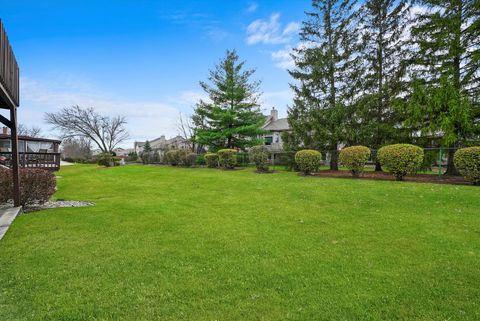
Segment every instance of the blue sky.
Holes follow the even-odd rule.
[[[203,94],[198,84],[199,80],[205,80],[209,70],[224,54],[226,49],[236,49],[241,57],[247,61],[247,66],[257,68],[256,78],[262,80],[263,102],[262,107],[266,112],[273,106],[278,108],[281,116],[286,116],[286,108],[292,96],[288,83],[292,81],[286,70],[291,64],[288,55],[289,50],[298,43],[298,27],[310,5],[310,0],[222,1],[218,0],[204,1],[115,1],[111,0],[81,1],[23,1],[0,0],[0,17],[4,23],[21,69],[21,106],[19,110],[20,122],[29,125],[41,125],[45,134],[54,135],[43,122],[43,113],[75,104],[85,107],[93,106],[103,113],[111,115],[120,114],[127,116],[131,138],[124,146],[128,147],[132,141],[155,138],[163,134],[171,137],[177,133],[176,125],[179,113],[190,114],[194,104]]]

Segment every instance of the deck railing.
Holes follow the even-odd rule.
[[[54,153],[32,152],[19,152],[19,162],[21,167],[26,168],[37,168],[53,170],[58,170],[60,167],[60,153]],[[11,168],[11,160],[12,152],[0,152],[0,164]]]
[[[0,18],[0,83],[4,88],[15,105],[15,106],[19,106],[19,68],[15,57],[12,49],[10,45],[4,27]]]

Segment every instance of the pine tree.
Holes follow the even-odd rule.
[[[363,47],[361,53],[364,69],[362,77],[362,86],[358,90],[361,94],[355,114],[358,130],[356,139],[357,143],[364,144],[374,149],[378,149],[384,144],[392,142],[398,142],[401,134],[397,126],[401,121],[401,116],[396,107],[399,102],[401,94],[405,92],[405,72],[406,42],[402,37],[408,18],[408,5],[406,0],[371,0],[365,2],[361,8],[362,42]],[[376,170],[381,170],[379,162],[376,163]]]
[[[350,122],[355,91],[358,86],[358,78],[360,70],[359,57],[355,54],[357,46],[357,34],[355,28],[354,1],[346,0],[312,0],[312,12],[307,12],[308,19],[302,23],[300,37],[303,45],[295,50],[293,56],[296,68],[290,71],[291,76],[298,82],[291,86],[295,93],[294,104],[288,111],[289,123],[292,129],[291,137],[288,141],[301,142],[301,146],[331,151],[332,155],[330,165],[331,169],[338,169],[338,147],[343,142],[348,141],[350,133]]]
[[[143,150],[144,153],[148,153],[152,151],[152,149],[149,141],[147,140],[145,143]]]
[[[201,100],[196,106],[195,113],[192,118],[196,127],[196,142],[203,145],[209,146],[210,150],[217,150],[223,148],[238,148],[243,149],[260,143],[259,136],[264,132],[261,128],[265,120],[259,108],[259,102],[260,94],[259,90],[260,82],[250,80],[255,71],[254,69],[244,70],[245,61],[241,62],[235,50],[227,52],[225,58],[210,71],[209,82],[200,82],[201,87],[209,96],[210,102]]]
[[[473,136],[478,134],[478,122],[480,114],[479,98],[480,90],[480,0],[424,0],[420,3],[427,9],[424,13],[419,15],[417,24],[412,31],[412,37],[417,49],[415,60],[416,65],[412,87],[413,91],[407,109],[408,118],[406,124],[426,135],[439,137],[443,146],[449,146],[447,174],[456,174],[453,162],[454,149]]]

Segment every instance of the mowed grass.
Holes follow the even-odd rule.
[[[130,166],[99,170],[93,166],[74,166],[61,169],[56,198],[97,202],[95,207],[48,210],[19,216],[0,244],[0,320],[480,320],[480,187],[308,177],[301,177],[294,173],[255,174],[252,169],[229,171],[146,166]]]

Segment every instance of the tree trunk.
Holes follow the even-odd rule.
[[[331,170],[338,170],[338,152],[336,144],[335,146],[335,150],[332,150],[331,152],[330,169]]]
[[[459,174],[459,173],[456,168],[453,161],[455,150],[452,148],[451,147],[448,151],[447,162],[447,168],[445,174],[445,175],[449,175],[458,176]]]
[[[382,170],[382,168],[380,162],[377,160],[375,163],[375,171],[377,172],[381,172]]]

